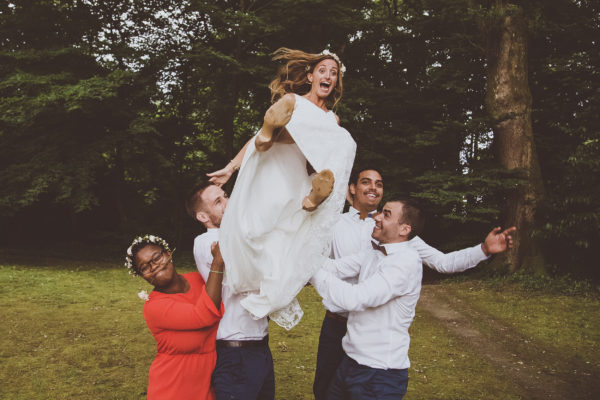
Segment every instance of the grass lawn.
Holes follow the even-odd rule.
[[[516,285],[491,285],[475,280],[452,283],[447,286],[452,294],[466,301],[475,308],[502,321],[520,334],[546,348],[554,350],[558,353],[564,353],[600,368],[600,318],[598,298],[591,296],[572,296],[561,294],[550,295],[540,291],[526,290]]]
[[[137,296],[137,291],[151,289],[145,281],[130,277],[119,262],[86,261],[49,257],[9,256],[0,252],[2,259],[0,263],[0,309],[3,322],[0,330],[0,399],[144,399],[148,368],[154,356],[155,342],[146,326],[141,312],[143,303]],[[419,312],[411,328],[412,341],[410,355],[412,362],[407,400],[428,399],[521,399],[520,393],[492,365],[456,340],[431,317]],[[532,339],[598,362],[599,309],[597,299],[538,294],[533,300],[535,307],[518,291],[504,290],[500,293],[481,287],[469,290],[464,282],[447,283],[448,288],[504,318]],[[305,314],[300,324],[289,332],[271,323],[271,347],[275,361],[277,399],[311,399],[314,368],[319,331],[324,312],[318,296],[309,286],[301,292],[300,298]],[[191,254],[179,253],[175,260],[180,272],[192,271]],[[568,326],[561,322],[561,315],[577,315]]]

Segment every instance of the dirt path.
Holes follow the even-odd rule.
[[[489,361],[505,374],[508,379],[521,388],[523,397],[528,400],[547,399],[559,399],[572,400],[600,398],[600,384],[594,381],[594,373],[589,366],[570,358],[570,355],[558,354],[548,349],[542,348],[531,340],[516,333],[508,326],[497,320],[476,310],[465,302],[449,293],[442,285],[431,284],[423,286],[416,312],[425,312],[437,319],[457,338]]]

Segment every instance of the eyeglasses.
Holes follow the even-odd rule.
[[[153,267],[161,267],[171,262],[175,248],[171,253],[167,260],[162,260],[167,252],[163,248],[159,253],[154,256],[150,261],[139,266],[138,268],[140,275],[146,275],[152,271]]]

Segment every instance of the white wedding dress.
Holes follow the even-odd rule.
[[[303,313],[295,297],[310,278],[324,263],[330,251],[331,229],[339,216],[344,203],[348,181],[355,155],[356,145],[348,132],[339,126],[333,111],[326,112],[303,97],[296,95],[293,114],[286,128],[294,140],[294,144],[275,143],[267,152],[257,152],[253,141],[248,147],[220,227],[220,246],[226,267],[224,284],[237,293],[248,293],[241,303],[256,319],[270,315],[271,319],[286,329],[290,329],[298,323]],[[335,182],[331,195],[312,213],[302,210],[302,200],[310,192],[312,179],[307,172],[307,160],[317,172],[327,169],[333,171]]]

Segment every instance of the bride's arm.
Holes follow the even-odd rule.
[[[290,119],[294,108],[295,98],[293,94],[288,93],[271,106],[265,115],[265,121],[261,130],[263,135],[259,134],[256,140],[258,141],[264,135],[264,131],[267,127],[268,133],[266,140],[262,138],[263,146],[265,142],[271,142],[261,150],[260,145],[257,145],[257,151],[265,151],[270,148],[273,142],[278,142],[288,144],[294,143],[293,138],[285,128],[285,126]],[[230,178],[234,172],[240,168],[247,148],[252,139],[250,139],[239,152],[223,169],[207,174],[210,178],[209,181],[219,186],[224,185]],[[278,132],[273,132],[276,128]]]
[[[246,151],[252,139],[250,139],[243,147],[233,159],[222,169],[206,174],[210,178],[209,181],[218,186],[224,185],[230,178],[235,171],[239,169],[241,165]]]

